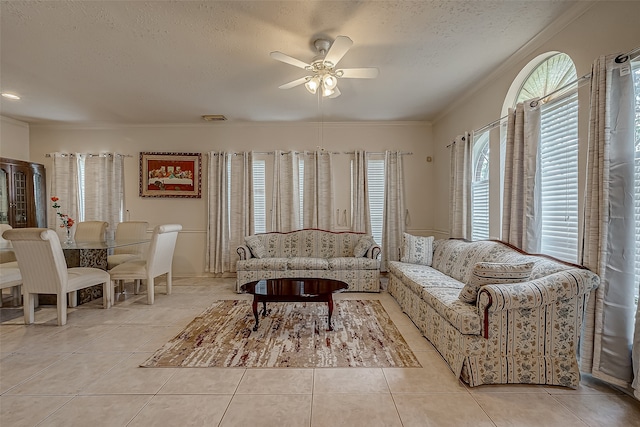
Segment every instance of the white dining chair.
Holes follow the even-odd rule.
[[[75,243],[98,242],[106,242],[106,231],[109,224],[103,221],[84,221],[76,223],[76,228],[74,236]]]
[[[0,224],[0,307],[3,306],[1,290],[9,288],[11,289],[13,307],[20,305],[21,297],[21,288],[22,280],[14,252],[10,249],[11,243],[2,237],[4,232],[13,228],[8,224]]]
[[[11,241],[22,277],[24,301],[23,301],[25,324],[30,324],[34,322],[35,300],[38,294],[57,294],[57,325],[65,325],[67,321],[67,294],[85,288],[102,284],[103,288],[103,308],[109,308],[111,304],[110,279],[108,272],[97,268],[81,267],[67,268],[62,248],[57,234],[52,230],[40,228],[22,228],[5,231],[4,237]]]
[[[147,221],[128,221],[117,224],[115,235],[115,243],[125,241],[140,241],[146,238],[149,225]],[[142,259],[146,244],[134,244],[136,245],[119,246],[115,248],[113,254],[107,256],[108,271],[125,262]]]
[[[127,262],[121,264],[110,270],[111,282],[110,289],[111,293],[110,300],[115,301],[115,282],[122,280],[135,280],[135,293],[139,293],[139,285],[141,280],[145,280],[147,285],[147,303],[150,305],[154,303],[154,279],[162,274],[166,274],[166,291],[167,295],[171,294],[172,282],[172,261],[178,233],[183,227],[179,224],[167,224],[155,226],[152,236],[146,259]]]

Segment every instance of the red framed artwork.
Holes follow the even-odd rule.
[[[140,197],[168,197],[201,198],[201,153],[140,152]]]

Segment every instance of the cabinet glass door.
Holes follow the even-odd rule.
[[[5,224],[9,224],[9,185],[8,181],[9,175],[8,171],[1,167],[0,172],[0,223]]]
[[[27,190],[27,176],[22,170],[13,170],[12,178],[14,191],[14,209],[13,228],[20,228],[27,227],[27,211],[28,207]]]

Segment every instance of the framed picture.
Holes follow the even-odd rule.
[[[144,197],[168,197],[201,198],[201,153],[179,153],[157,152],[140,152],[140,179],[139,196]]]

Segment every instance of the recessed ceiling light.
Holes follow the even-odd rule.
[[[223,115],[209,114],[207,115],[203,115],[202,118],[203,120],[208,121],[225,121],[227,120],[225,116]]]
[[[14,100],[17,100],[22,99],[19,96],[11,93],[2,92],[1,95],[6,98]]]

